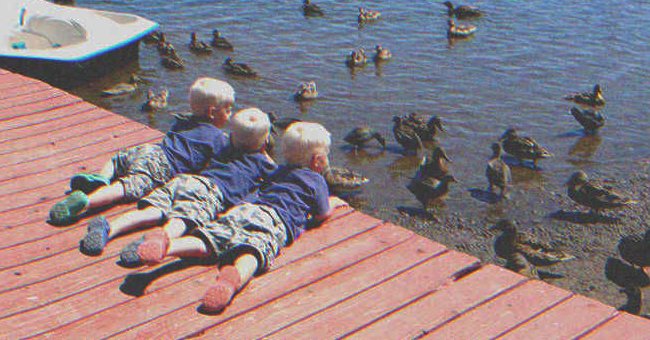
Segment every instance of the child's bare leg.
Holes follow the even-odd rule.
[[[88,204],[86,209],[96,208],[112,204],[120,201],[124,198],[125,194],[124,187],[121,182],[114,182],[110,185],[101,187],[92,193],[88,195]]]
[[[155,207],[148,207],[141,210],[133,210],[118,216],[109,223],[110,226],[108,238],[111,239],[120,234],[142,227],[146,227],[156,225],[161,223],[163,218],[163,214],[161,210]]]
[[[186,225],[185,221],[179,218],[172,218],[162,227],[167,234],[170,239],[178,238],[182,236],[186,233],[187,229],[187,225]]]
[[[113,178],[115,174],[113,162],[112,160],[108,160],[110,161],[106,162],[100,171],[100,175],[104,177],[109,179]]]
[[[233,265],[227,265],[220,268],[220,272],[215,284],[209,288],[204,297],[202,306],[205,311],[211,313],[217,312],[222,310],[229,305],[234,296],[252,277],[258,267],[258,262],[256,257],[250,253],[244,252],[237,256]]]

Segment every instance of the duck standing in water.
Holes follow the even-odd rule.
[[[578,104],[587,106],[592,107],[600,107],[605,105],[605,100],[602,94],[602,90],[599,84],[596,84],[594,87],[592,92],[575,93],[568,95],[564,97],[565,100],[572,101]]]
[[[325,179],[332,194],[340,194],[356,192],[360,190],[364,184],[368,183],[369,179],[357,172],[345,168],[330,166],[324,171],[323,176]]]
[[[432,177],[418,178],[416,177],[411,180],[407,186],[407,189],[413,194],[420,203],[422,203],[425,210],[431,206],[440,203],[446,199],[448,195],[451,183],[458,182],[452,175],[446,175],[439,179]],[[417,173],[422,173],[419,168]]]
[[[497,256],[506,260],[506,268],[535,279],[540,279],[536,266],[546,266],[561,262],[572,260],[574,256],[567,253],[548,244],[539,241],[529,234],[519,232],[514,222],[508,219],[502,219],[494,226],[489,230],[499,230],[503,232],[495,239],[494,245],[494,249]]]
[[[158,110],[167,107],[168,102],[169,92],[167,89],[163,89],[159,94],[155,94],[154,90],[149,90],[147,94],[147,100],[142,106],[142,110],[146,112],[150,112]]]
[[[415,178],[421,178],[432,177],[438,180],[440,180],[445,176],[449,174],[449,164],[451,161],[442,147],[438,146],[432,150],[430,154],[424,157],[416,173]]]
[[[235,63],[234,59],[230,57],[226,57],[223,67],[226,72],[236,75],[248,77],[256,77],[258,73],[246,64],[242,63]]]
[[[230,50],[234,50],[234,46],[225,38],[222,37],[220,33],[216,28],[212,32],[213,38],[212,36],[211,46],[220,49]]]
[[[384,137],[380,133],[373,129],[369,127],[357,127],[351,131],[344,137],[344,141],[354,146],[355,150],[364,146],[368,142],[375,139],[382,145],[382,149],[386,146]]]
[[[324,16],[324,13],[319,6],[313,3],[309,0],[304,0],[303,3],[302,10],[303,8],[303,13],[305,16],[309,16],[314,17]]]
[[[449,17],[455,17],[459,19],[469,19],[478,18],[483,16],[483,12],[476,7],[472,6],[465,5],[457,6],[455,7],[450,1],[446,1],[442,4],[447,7],[448,11],[447,12]]]
[[[520,163],[523,163],[523,160],[528,159],[532,160],[533,162],[534,169],[537,169],[537,160],[547,158],[554,156],[549,151],[540,145],[533,139],[529,137],[524,137],[518,136],[516,129],[510,127],[502,136],[500,139],[504,150],[509,154],[517,158]]]
[[[196,33],[192,31],[191,36],[191,40],[189,44],[189,50],[197,54],[211,54],[212,50],[209,45],[204,42],[200,41],[197,40]]]
[[[500,189],[499,197],[502,198],[507,197],[508,188],[511,181],[511,172],[509,167],[501,158],[503,150],[501,144],[497,143],[493,143],[491,146],[493,153],[487,164],[485,174],[489,184],[488,191],[493,192],[495,186]]]
[[[584,130],[587,135],[592,135],[596,133],[600,128],[604,126],[605,122],[605,117],[599,112],[591,110],[581,110],[573,106],[570,111],[570,112],[575,119],[583,126]]]
[[[378,11],[374,10],[369,10],[359,6],[358,11],[359,9],[358,19],[358,23],[365,23],[365,22],[377,20],[381,15],[382,14]]]
[[[117,96],[132,93],[136,91],[138,87],[138,84],[143,81],[135,74],[131,74],[130,78],[128,83],[120,83],[108,89],[102,90],[102,96]]]
[[[406,151],[415,151],[423,149],[422,141],[415,130],[412,127],[405,123],[406,119],[398,116],[394,116],[393,119],[394,124],[393,127],[393,133],[396,140]]]
[[[365,66],[367,63],[367,57],[363,48],[357,48],[359,49],[353,51],[347,56],[346,61],[346,65],[351,68]]]
[[[625,197],[621,194],[617,192],[610,186],[602,186],[590,181],[587,174],[583,171],[577,171],[571,175],[570,179],[566,182],[568,196],[574,201],[579,204],[587,207],[593,212],[599,213],[602,209],[610,209],[626,207],[638,203],[637,201]]]
[[[447,34],[448,32],[448,37],[453,38],[467,38],[474,34],[477,29],[477,27],[473,25],[457,25],[452,17],[448,21],[448,27]]]
[[[389,49],[385,48],[380,45],[376,45],[375,48],[375,54],[373,58],[375,62],[378,62],[390,60],[392,58],[392,54]]]
[[[318,96],[318,92],[316,88],[316,85],[314,81],[310,81],[306,83],[301,83],[297,91],[294,95],[294,98],[298,101],[304,101],[316,99]]]

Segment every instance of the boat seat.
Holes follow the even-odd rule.
[[[55,48],[77,44],[86,41],[87,37],[87,31],[78,23],[74,19],[64,20],[45,15],[35,15],[30,17],[21,31],[15,33],[11,40],[12,42],[19,41],[23,41],[29,49],[36,49]]]

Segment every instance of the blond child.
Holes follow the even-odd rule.
[[[50,220],[53,224],[64,225],[74,223],[80,215],[89,209],[101,207],[122,201],[137,201],[178,174],[185,173],[195,173],[201,170],[210,158],[220,153],[228,144],[228,137],[222,130],[228,122],[235,99],[234,89],[226,82],[211,78],[199,78],[192,85],[189,92],[189,100],[192,111],[191,115],[177,115],[173,125],[160,144],[145,144],[120,151],[106,163],[99,174],[78,174],[71,177],[70,185],[72,193],[64,200],[55,204],[50,211]]]
[[[117,217],[110,222],[102,215],[90,221],[87,234],[80,243],[80,251],[89,255],[97,255],[101,253],[109,240],[119,235],[137,228],[163,224],[163,228],[159,228],[146,234],[144,238],[127,246],[121,255],[122,263],[126,266],[134,266],[140,263],[140,253],[146,253],[150,258],[155,255],[162,257],[160,248],[165,246],[171,238],[181,237],[189,228],[200,226],[216,218],[217,214],[238,203],[265,178],[278,167],[264,151],[270,128],[270,123],[267,114],[255,108],[238,111],[230,120],[230,144],[217,157],[210,159],[205,169],[198,174],[180,174],[163,186],[156,189],[138,202],[139,210],[128,212]]]

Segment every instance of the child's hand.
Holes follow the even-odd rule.
[[[348,206],[349,204],[340,198],[336,196],[330,196],[329,198],[329,202],[331,209],[333,209],[344,206]]]

